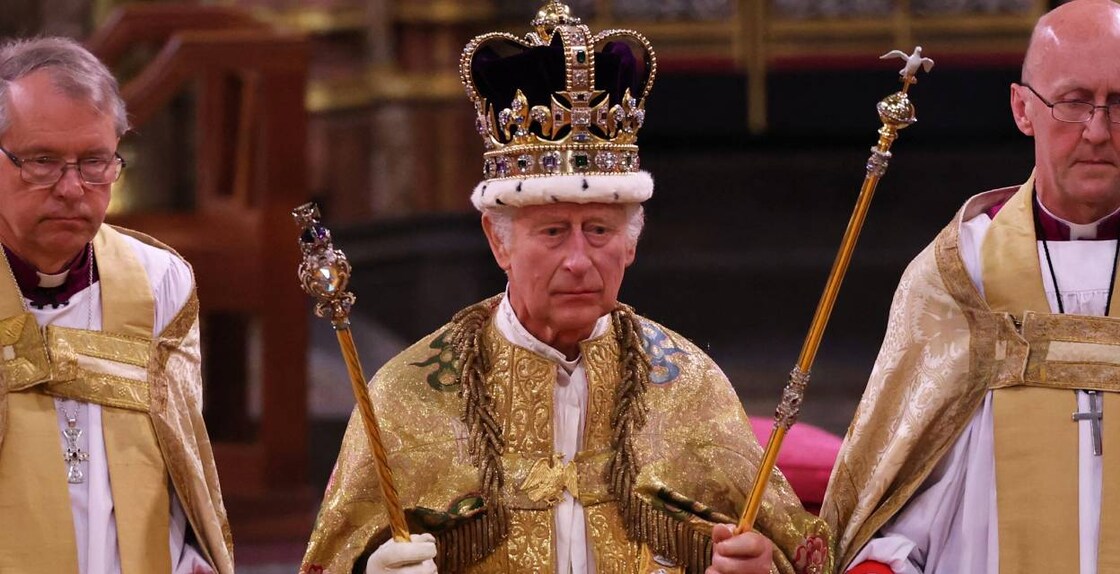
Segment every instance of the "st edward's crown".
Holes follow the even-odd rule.
[[[475,190],[474,205],[509,205],[499,195],[523,205],[542,201],[501,193],[515,181],[517,190],[534,179],[552,177],[549,195],[552,201],[644,201],[652,192],[652,179],[640,169],[637,135],[645,120],[645,103],[656,74],[656,58],[648,39],[632,30],[607,30],[594,34],[558,0],[550,0],[531,23],[534,29],[522,40],[509,33],[495,32],[476,37],[465,46],[460,63],[460,77],[476,110],[476,125],[485,145],[483,180]],[[577,176],[580,189],[565,190],[564,176]],[[489,186],[492,198],[484,197]]]

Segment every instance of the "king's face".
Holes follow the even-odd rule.
[[[557,203],[548,205],[528,206],[516,210],[508,243],[496,256],[509,278],[510,301],[522,324],[540,340],[549,344],[554,340],[579,341],[590,335],[598,319],[615,308],[625,270],[635,259],[635,241],[627,234],[628,210],[622,205]]]

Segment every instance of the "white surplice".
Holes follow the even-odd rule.
[[[888,564],[897,574],[999,574],[998,522],[993,437],[992,394],[989,390],[981,408],[909,502],[857,555],[852,564],[872,560]],[[1048,246],[1059,289],[1055,290],[1041,240],[1038,247],[1045,292],[1053,312],[1058,313],[1057,294],[1060,290],[1065,313],[1098,316],[1107,314],[1108,292],[1113,273],[1117,241],[1075,240],[1096,236],[1096,224],[1063,224],[1070,225],[1072,241],[1048,241]],[[1079,516],[1080,574],[1097,574],[1101,488],[1101,458],[1094,454],[1090,421],[1079,421]],[[985,213],[961,224],[960,252],[974,285],[982,292],[980,248],[992,221]],[[1079,413],[1090,410],[1087,393],[1077,390]]]
[[[498,332],[513,344],[527,349],[556,363],[557,376],[553,404],[553,442],[555,451],[563,456],[564,463],[571,461],[582,446],[587,413],[588,385],[582,356],[570,361],[559,351],[540,341],[528,332],[518,319],[510,303],[507,291],[498,308],[495,319]],[[555,509],[556,574],[583,573],[593,574],[595,570],[593,553],[587,536],[585,516],[582,504],[566,491]],[[597,321],[589,339],[601,336],[610,326],[610,317],[606,314]]]
[[[119,574],[121,569],[117,543],[117,530],[102,426],[100,405],[77,401],[56,399],[60,443],[65,451],[67,444],[61,432],[67,428],[66,412],[77,415],[77,426],[83,430],[78,446],[90,455],[88,461],[79,463],[84,477],[84,482],[69,485],[78,557],[79,573],[84,574]],[[183,307],[189,298],[193,282],[190,270],[181,259],[166,251],[146,245],[130,237],[124,236],[147,274],[155,301],[154,336],[159,334]],[[68,304],[60,307],[39,309],[28,305],[41,328],[47,325],[92,330],[101,330],[100,281],[72,296]],[[213,571],[197,549],[187,542],[187,534],[190,528],[178,497],[171,486],[170,507],[170,545],[173,574],[191,574]]]

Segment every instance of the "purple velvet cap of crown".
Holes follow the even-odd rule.
[[[530,106],[550,106],[553,94],[564,91],[566,78],[564,47],[560,34],[554,34],[550,45],[528,47],[504,38],[491,39],[477,50],[471,62],[471,70],[475,86],[480,96],[497,109],[509,106],[519,89],[524,93]],[[640,97],[649,78],[650,67],[644,58],[634,52],[639,49],[621,41],[608,41],[595,53],[594,82],[595,89],[607,92],[611,107],[620,103],[627,88],[634,97]]]

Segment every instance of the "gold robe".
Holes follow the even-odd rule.
[[[834,469],[821,513],[836,534],[836,571],[842,572],[879,529],[902,509],[954,444],[983,403],[987,393],[993,390],[997,410],[1002,399],[1038,389],[1096,389],[1115,392],[1120,384],[1120,319],[1050,314],[1043,294],[1036,245],[1028,217],[1031,183],[1022,186],[990,191],[971,199],[934,241],[907,268],[896,291],[882,348]],[[1076,428],[1069,420],[1070,404],[1062,403],[1055,421],[1074,441],[1025,438],[1043,423],[1021,410],[1009,420],[1010,428],[1001,428],[998,412],[994,432],[999,505],[1001,571],[1071,571],[1065,567],[1046,568],[1059,559],[1076,564],[1077,515],[1076,491],[1072,506],[1054,509],[1054,502],[1067,503],[1068,499],[1051,496],[1049,476],[1076,482]],[[1033,295],[1034,305],[1021,303],[1032,298],[1016,294],[1013,301],[988,302],[973,285],[960,253],[960,225],[990,207],[1008,199],[992,226],[993,230],[1005,212],[1019,211],[1014,223],[1020,230],[1015,258],[1007,248],[991,256],[1005,287]],[[1011,526],[1017,541],[1035,535],[1050,542],[1012,545],[1003,530]],[[997,472],[1009,460],[1031,469],[1013,476]],[[1001,448],[1001,440],[1016,424],[1018,449]],[[1106,516],[1113,503],[1107,494],[1102,499],[1102,533],[1106,532]],[[1072,454],[1074,462],[1053,456],[1050,442]],[[1013,495],[1030,502],[1004,506],[1004,497]],[[1102,542],[1101,572],[1110,571],[1103,559],[1108,543]],[[1051,521],[1066,532],[1054,532]],[[985,285],[992,278],[984,271]],[[993,248],[985,237],[985,249]]]
[[[441,572],[553,572],[553,505],[565,488],[583,504],[598,573],[636,573],[653,558],[678,565],[663,572],[701,572],[711,561],[711,524],[735,522],[755,474],[762,454],[735,391],[713,361],[685,338],[641,317],[642,345],[653,366],[645,398],[649,407],[648,421],[635,437],[639,472],[634,493],[640,501],[626,518],[610,489],[607,462],[613,452],[611,417],[620,380],[620,347],[613,327],[600,337],[580,343],[588,380],[588,409],[583,448],[569,467],[553,466],[552,417],[556,364],[513,344],[499,334],[491,318],[481,330],[489,370],[483,379],[497,406],[496,418],[506,445],[502,460],[509,529],[505,540],[489,539],[479,473],[468,457],[468,434],[457,384],[457,367],[447,341],[451,323],[410,347],[380,369],[369,385],[411,532],[432,532],[437,538],[437,562]],[[366,557],[389,537],[387,522],[360,417],[354,413],[301,568],[306,573],[364,571]],[[831,568],[827,529],[821,520],[805,512],[783,476],[773,472],[757,528],[775,542],[775,571],[825,573]],[[478,557],[479,547],[493,550]]]
[[[199,345],[198,301],[193,291],[186,305],[157,337],[152,337],[153,300],[145,272],[121,237],[122,233],[161,249],[171,249],[142,234],[103,225],[93,243],[102,285],[103,331],[38,326],[35,317],[23,309],[21,295],[5,258],[0,257],[0,391],[0,493],[6,516],[0,523],[0,570],[7,572],[76,572],[77,556],[65,470],[52,396],[102,404],[103,427],[115,505],[122,570],[125,574],[159,571],[168,566],[168,479],[173,484],[203,556],[221,574],[233,574],[232,541],[201,409],[201,367]]]

